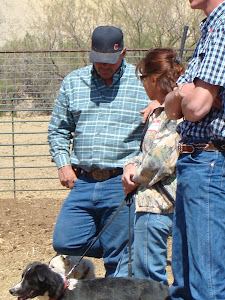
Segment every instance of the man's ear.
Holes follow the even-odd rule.
[[[125,46],[123,49],[122,55],[124,59],[125,58],[127,50]]]

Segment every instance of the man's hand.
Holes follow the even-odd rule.
[[[155,100],[151,102],[145,109],[140,111],[141,114],[143,114],[143,117],[142,122],[145,123],[148,118],[148,116],[152,114],[155,108],[156,108],[161,105],[160,104],[157,100]]]
[[[121,180],[124,188],[124,191],[125,195],[126,195],[131,192],[139,186],[139,185],[132,181],[132,178],[136,172],[136,167],[134,165],[130,164],[126,166],[124,170],[123,175]]]
[[[58,171],[59,178],[62,185],[65,186],[70,189],[74,189],[73,188],[75,184],[74,182],[77,180],[77,177],[71,165],[66,165],[68,166],[61,167]]]

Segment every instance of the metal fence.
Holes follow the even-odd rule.
[[[54,163],[51,162],[47,140],[47,128],[54,102],[56,96],[63,78],[71,71],[89,64],[89,51],[63,50],[65,51],[0,51],[0,197],[6,198],[25,197],[51,197],[54,195],[61,196],[68,193],[67,189],[62,187],[59,182],[57,170]],[[145,49],[128,50],[126,59],[129,63],[136,64],[147,50]],[[193,49],[185,49],[183,55],[183,61],[185,66],[193,53]]]

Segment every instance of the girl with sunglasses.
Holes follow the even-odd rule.
[[[134,233],[132,249],[132,266],[133,276],[137,278],[146,278],[155,280],[168,285],[166,268],[167,262],[167,241],[172,231],[172,225],[176,185],[175,166],[178,156],[176,148],[176,140],[179,139],[176,130],[177,125],[180,120],[172,121],[167,118],[164,109],[164,104],[165,96],[176,87],[176,82],[179,76],[184,73],[184,67],[175,51],[170,48],[156,48],[150,50],[142,60],[138,64],[136,68],[136,74],[140,79],[150,100],[157,100],[159,105],[150,116],[146,125],[144,138],[142,144],[142,155],[131,158],[125,165],[122,180],[125,194],[131,193],[136,188],[135,201],[136,210],[134,224]],[[126,276],[124,267],[128,261],[126,248],[117,269],[116,276]]]

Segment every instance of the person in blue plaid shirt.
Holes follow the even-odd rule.
[[[72,255],[82,255],[94,239],[107,223],[123,201],[125,196],[121,180],[124,163],[133,156],[138,155],[144,124],[140,111],[144,114],[144,120],[149,112],[157,103],[152,102],[148,108],[149,100],[141,83],[135,76],[135,67],[125,61],[126,50],[124,46],[122,30],[112,26],[99,26],[94,31],[92,37],[92,45],[90,56],[91,65],[74,71],[67,76],[63,81],[56,100],[49,125],[48,141],[53,159],[57,166],[60,180],[63,185],[72,190],[63,204],[56,223],[53,235],[53,247],[58,253]],[[128,241],[128,218],[129,210],[125,205],[116,218],[88,252],[86,256],[103,257],[106,273],[106,277],[113,276],[122,250]],[[131,205],[131,217],[133,221],[134,205]]]
[[[184,121],[179,124],[177,130],[181,137],[178,147],[180,154],[177,164],[177,189],[173,233],[172,260],[172,268],[174,276],[174,282],[170,290],[172,299],[194,299],[198,300],[215,299],[225,299],[225,68],[225,1],[217,0],[189,0],[192,9],[202,9],[207,17],[201,24],[202,36],[197,46],[192,59],[184,75],[178,79],[178,87],[166,96],[165,103],[166,113],[170,119],[176,119],[184,117]]]

